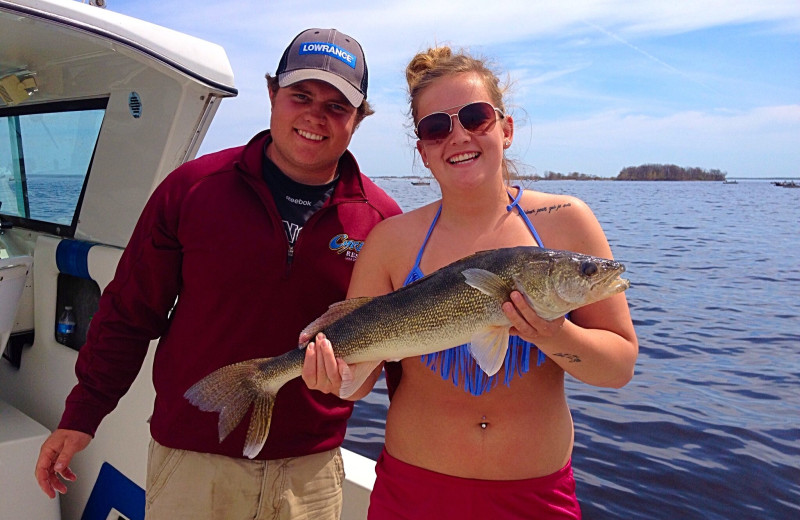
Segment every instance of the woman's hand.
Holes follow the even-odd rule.
[[[310,389],[332,394],[347,400],[355,401],[364,397],[371,391],[383,368],[383,362],[377,363],[366,362],[352,365],[348,365],[343,359],[335,357],[331,343],[322,333],[318,333],[313,342],[309,342],[307,346],[302,374],[302,379]],[[301,344],[309,339],[309,336],[301,335]],[[341,395],[343,385],[345,394]]]
[[[510,295],[511,302],[503,303],[502,308],[512,325],[511,334],[515,334],[532,343],[551,360],[576,379],[595,386],[619,388],[631,380],[638,349],[638,342],[632,327],[624,295],[618,295],[571,312],[571,321],[566,321],[563,316],[550,321],[545,320],[537,315],[519,292],[515,291]]]
[[[322,333],[318,333],[313,341],[309,342],[306,348],[305,359],[302,372],[302,379],[310,389],[338,395],[343,381],[352,380],[352,375],[350,369],[345,361],[335,357],[330,341]]]
[[[527,302],[520,292],[514,290],[510,296],[511,302],[506,302],[502,304],[502,308],[505,314],[512,324],[511,334],[520,336],[523,339],[534,344],[538,341],[555,337],[561,332],[565,321],[563,316],[550,321],[541,318]]]

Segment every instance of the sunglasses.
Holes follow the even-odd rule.
[[[464,129],[473,134],[481,135],[490,131],[494,126],[497,120],[495,112],[499,114],[500,118],[504,118],[503,112],[489,103],[481,101],[467,104],[462,107],[454,114],[449,114],[445,112],[434,112],[420,119],[415,128],[415,133],[420,140],[440,140],[446,138],[453,130],[452,119],[455,115]]]

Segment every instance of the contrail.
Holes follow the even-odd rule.
[[[674,67],[624,39],[597,25],[583,20],[583,23],[630,48],[671,71],[685,77],[691,81],[716,94],[720,94],[716,90],[697,80],[688,74]]]

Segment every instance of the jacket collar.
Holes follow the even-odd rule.
[[[353,155],[347,149],[339,161],[338,167],[339,179],[329,202],[334,203],[346,200],[366,200],[360,169]],[[242,152],[238,166],[245,174],[251,177],[261,178],[263,167],[265,146],[271,141],[270,130],[264,130],[253,137],[245,146]]]

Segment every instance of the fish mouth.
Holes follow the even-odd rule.
[[[618,278],[614,283],[609,286],[613,291],[614,293],[618,293],[622,292],[626,290],[630,287],[630,282],[628,279]]]
[[[598,289],[610,289],[612,293],[619,293],[630,287],[630,280],[621,278],[622,273],[626,270],[624,264],[617,264],[614,269],[610,269],[591,285],[591,291],[594,291]]]

